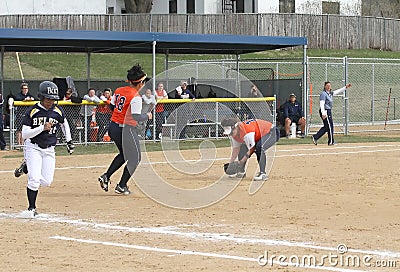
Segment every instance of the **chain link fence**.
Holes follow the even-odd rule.
[[[215,138],[222,137],[219,123],[222,117],[236,116],[241,119],[257,117],[275,122],[278,109],[289,97],[289,93],[295,93],[303,106],[307,120],[307,133],[314,133],[323,125],[319,116],[319,96],[323,89],[324,81],[330,81],[334,90],[352,82],[352,87],[341,95],[334,97],[333,114],[335,126],[335,133],[352,133],[394,131],[400,130],[400,97],[400,59],[324,58],[307,57],[306,77],[303,73],[303,61],[299,59],[231,60],[197,61],[172,61],[168,62],[166,71],[156,76],[154,84],[163,83],[170,99],[158,102],[164,104],[164,112],[155,112],[155,118],[147,123],[140,133],[143,140],[155,140],[160,134],[173,139],[204,138]],[[82,108],[89,104],[65,104],[58,102],[65,110],[70,123],[74,141],[83,145],[94,143],[110,143],[106,130],[109,119],[95,112],[85,117],[80,114]],[[9,130],[11,148],[22,146],[20,134],[23,115],[28,105],[21,102],[15,102],[10,115]],[[182,80],[188,81],[197,100],[174,99],[175,88],[180,85]],[[264,101],[244,101],[253,83],[257,86],[264,97]],[[143,89],[153,89],[153,79]],[[214,93],[211,99],[209,93]]]
[[[342,87],[347,83],[351,83],[352,87],[341,95],[334,97],[333,114],[334,122],[337,127],[336,133],[353,133],[360,132],[398,130],[400,122],[399,104],[400,88],[400,59],[377,59],[349,58],[346,57],[342,58],[308,58],[308,80],[309,100],[310,110],[308,123],[312,131],[314,126],[320,126],[321,122],[318,111],[319,109],[319,94],[322,92],[325,81],[330,81],[334,90]]]
[[[274,113],[276,105],[274,96],[267,98],[249,98],[245,99],[235,98],[210,98],[198,99],[194,101],[187,99],[171,99],[159,102],[169,106],[167,114],[153,110],[153,115],[157,116],[143,126],[138,126],[138,131],[139,137],[143,140],[154,140],[160,136],[170,140],[201,138],[201,139],[210,138],[226,138],[220,125],[221,121],[226,118],[237,118],[243,121],[249,119],[254,118],[263,119],[274,123],[275,117]],[[88,106],[94,106],[98,107],[107,106],[103,103],[97,104],[85,101],[81,104],[77,104],[65,101],[61,101],[57,104],[62,107],[65,113],[70,126],[73,142],[79,145],[98,144],[106,144],[112,142],[107,132],[108,125],[110,121],[110,116],[102,116],[95,108],[91,115],[84,115]],[[13,149],[22,147],[23,143],[21,135],[23,117],[28,108],[38,102],[29,102],[15,101],[10,110],[11,125],[10,128],[10,147]],[[58,129],[58,143],[61,144],[65,143],[64,135]],[[161,126],[161,135],[155,135],[157,125]],[[156,122],[158,114],[162,115],[162,120],[160,124]]]

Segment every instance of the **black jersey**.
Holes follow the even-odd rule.
[[[23,124],[32,128],[35,128],[48,122],[52,123],[52,127],[50,131],[43,131],[39,134],[32,138],[31,137],[31,142],[36,144],[42,148],[46,148],[50,146],[55,146],[57,142],[57,137],[56,133],[60,126],[59,123],[64,123],[65,117],[65,113],[63,109],[59,106],[55,105],[48,110],[43,107],[39,102],[33,106],[27,109],[23,119]]]

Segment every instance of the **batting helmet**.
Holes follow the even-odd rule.
[[[54,100],[58,100],[60,99],[58,93],[58,88],[56,84],[50,81],[43,81],[39,86],[38,95],[39,99],[43,99],[46,98]]]

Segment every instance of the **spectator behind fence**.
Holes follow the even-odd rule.
[[[256,117],[255,112],[252,111],[256,111],[250,107],[255,104],[254,103],[249,101],[244,103],[243,110],[242,118],[243,120],[250,119],[255,119]],[[259,98],[263,97],[263,96],[256,85],[252,84],[252,85],[249,91],[246,96],[248,98]]]
[[[96,107],[96,105],[83,105],[82,104],[80,113],[81,117],[82,126],[86,127],[86,131],[87,141],[95,141],[97,136],[97,135],[91,139],[90,135],[91,129],[91,122],[96,120],[93,117],[95,113]],[[84,95],[83,99],[89,102],[100,103],[100,98],[95,95],[95,91],[96,92],[94,88],[90,88],[87,92],[89,93]]]
[[[253,84],[250,89],[250,90],[247,95],[247,98],[259,98],[263,97],[262,93],[259,90],[257,86]]]
[[[216,94],[212,88],[210,88],[210,91],[208,93],[207,98],[216,98],[217,97]]]
[[[68,118],[70,125],[70,129],[73,140],[76,141],[78,136],[77,133],[77,127],[82,127],[81,120],[79,116],[80,109],[77,105],[73,105],[69,106],[65,105],[64,108],[65,111],[68,116]],[[78,94],[73,92],[72,88],[68,88],[63,98],[63,102],[64,101],[75,103],[82,103],[82,99]]]
[[[187,87],[188,83],[186,81],[182,81],[180,86],[178,86],[175,90],[175,98],[178,99],[189,99],[195,100],[195,98],[194,94],[191,93],[189,89],[187,89]]]
[[[162,131],[162,125],[168,113],[165,111],[164,104],[160,103],[157,103],[155,111],[156,113],[155,119],[156,123],[156,140],[160,140],[160,135]],[[162,82],[158,83],[157,88],[155,92],[155,97],[157,102],[163,100],[168,99],[168,95],[164,88],[164,86]]]
[[[143,102],[142,109],[142,114],[145,114],[153,111],[154,106],[156,105],[156,101],[155,97],[150,89],[146,89],[145,94],[142,95],[142,104]],[[151,124],[153,123],[152,119],[148,119],[147,121],[144,121],[146,124],[144,131],[142,134],[146,139],[148,139],[152,138],[152,131],[150,128]]]
[[[195,100],[195,97],[187,88],[188,83],[185,81],[181,81],[181,85],[176,88],[175,91],[175,98],[178,99],[189,99]],[[184,117],[182,116],[180,116],[182,119],[180,122],[184,122],[185,123],[193,121],[192,119],[193,119],[191,115],[192,113],[193,112],[189,110],[188,115]],[[180,133],[179,139],[180,138],[181,139],[186,138],[186,125],[185,125]],[[186,119],[186,121],[182,120],[185,119]]]
[[[111,101],[112,91],[110,88],[105,88],[100,98],[100,99],[106,104],[97,106],[96,115],[96,121],[99,128],[97,136],[97,141],[99,142],[103,141],[104,136],[106,133],[108,129],[109,124],[111,120],[112,111],[109,105]]]
[[[306,121],[301,105],[296,99],[296,95],[293,93],[289,95],[289,101],[285,102],[284,107],[283,105],[284,110],[284,114],[285,126],[286,137],[288,138],[291,125],[294,123],[300,126],[301,131],[300,138],[304,138],[305,129]]]
[[[22,121],[26,108],[24,107],[15,107],[15,114],[16,120],[15,118],[16,129],[17,133],[16,131],[18,145],[23,145],[23,141],[21,132],[22,128]],[[15,95],[15,101],[32,101],[37,100],[36,97],[29,93],[29,88],[28,83],[24,82],[22,83],[21,84],[21,89],[19,93]]]

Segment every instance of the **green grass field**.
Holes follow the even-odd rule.
[[[86,79],[86,72],[87,58],[85,54],[71,53],[19,53],[23,74],[26,79],[47,78],[70,76],[75,79]],[[138,63],[142,64],[145,71],[151,71],[151,54],[91,54],[91,77],[95,79],[114,79],[125,78],[127,69],[132,65]],[[381,58],[400,59],[400,52],[395,52],[375,50],[327,50],[311,49],[307,51],[309,57],[342,57],[346,56],[354,58]],[[302,58],[303,51],[300,48],[295,50],[275,50],[241,55],[241,60],[250,59],[289,58]],[[4,64],[4,79],[21,79],[15,53],[5,53]],[[234,60],[236,56],[216,55],[170,55],[168,60],[192,60],[196,59],[209,60],[225,58],[230,58]],[[156,59],[156,75],[164,71],[164,55],[157,54]]]

